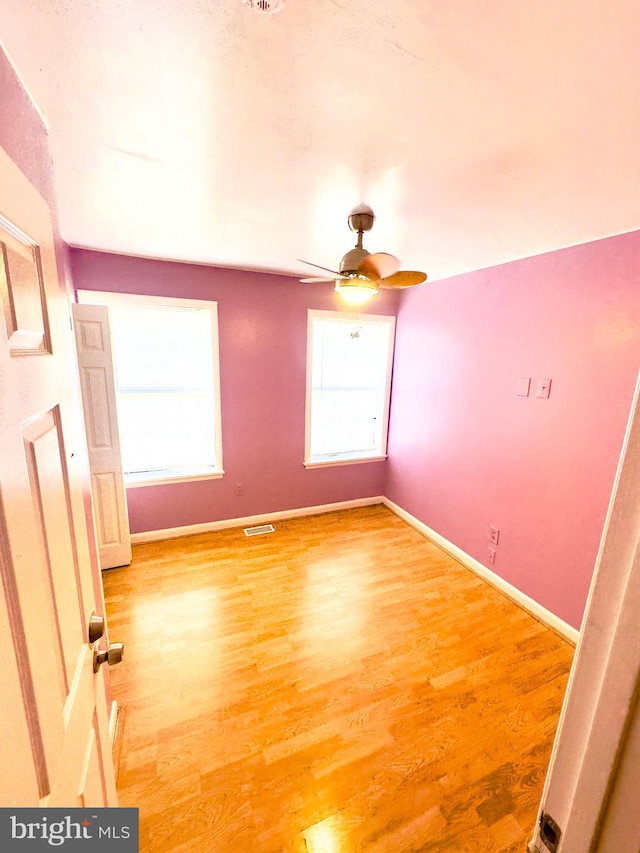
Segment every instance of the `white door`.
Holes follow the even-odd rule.
[[[88,641],[88,625],[92,612],[103,613],[102,589],[93,540],[87,464],[67,295],[58,280],[48,205],[0,147],[0,647],[2,682],[0,693],[0,806],[100,806],[116,804],[104,667],[93,674],[93,651]]]
[[[106,569],[130,564],[132,555],[125,489],[123,478],[116,406],[115,386],[109,327],[109,311],[106,306],[76,304],[72,306],[91,475],[91,485],[101,568]]]

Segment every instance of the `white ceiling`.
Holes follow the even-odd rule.
[[[640,227],[640,3],[636,0],[480,0],[287,0],[276,14],[257,13],[240,0],[0,0],[0,39],[50,128],[63,238],[73,245],[140,255],[266,270],[312,273],[295,259],[304,258],[333,268],[354,242],[345,222],[349,210],[362,200],[373,207],[378,219],[364,246],[399,255],[404,268],[426,270],[433,279]]]

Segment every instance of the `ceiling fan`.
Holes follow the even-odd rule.
[[[426,280],[427,276],[424,272],[399,270],[400,260],[389,253],[370,253],[362,247],[363,233],[371,230],[375,217],[371,208],[365,205],[361,205],[352,210],[348,218],[349,228],[358,234],[356,246],[344,255],[337,271],[306,261],[302,262],[331,273],[333,277],[308,278],[300,279],[305,283],[335,281],[335,291],[350,305],[362,305],[378,293],[381,288],[398,289],[410,287],[420,284]]]

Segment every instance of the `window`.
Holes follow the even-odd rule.
[[[386,316],[310,310],[308,314],[306,435],[305,466],[339,464],[385,458],[386,450],[395,318]]]
[[[113,355],[122,463],[126,483],[180,480],[222,475],[218,351],[217,306],[215,302],[80,291],[79,302],[108,305]]]

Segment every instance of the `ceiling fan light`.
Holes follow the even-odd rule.
[[[336,282],[335,289],[345,303],[354,306],[362,305],[366,303],[378,293],[378,288],[374,283]]]

